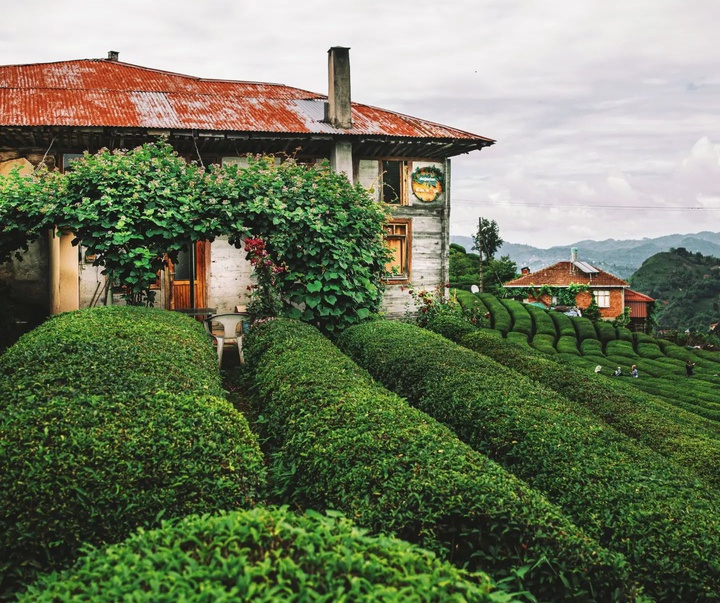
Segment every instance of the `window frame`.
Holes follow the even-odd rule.
[[[408,179],[411,167],[411,162],[406,160],[386,159],[380,159],[380,200],[383,204],[393,206],[406,206],[410,205]],[[385,193],[386,189],[385,177],[387,164],[397,164],[399,172],[399,188],[397,202],[392,202],[386,201]]]
[[[408,284],[411,278],[412,256],[412,218],[392,218],[384,224],[384,240],[388,249],[392,249],[387,243],[388,240],[398,240],[403,247],[404,245],[406,267],[403,273],[396,275],[387,274],[383,279],[383,283],[392,285],[397,284]],[[404,226],[404,234],[397,234],[395,227]],[[389,261],[385,266],[387,267],[390,263]],[[393,229],[393,233],[388,231]]]
[[[608,289],[598,289],[593,291],[593,296],[598,308],[607,308],[611,307],[611,291]]]

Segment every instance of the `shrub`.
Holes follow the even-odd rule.
[[[577,340],[575,336],[568,336],[562,335],[559,339],[557,343],[557,351],[560,353],[580,355],[577,345]]]
[[[19,600],[24,602],[91,601],[98,603],[124,601],[163,603],[214,601],[252,601],[258,603],[284,601],[322,601],[447,602],[510,603],[507,595],[494,591],[488,579],[480,574],[469,574],[437,559],[434,555],[400,540],[383,536],[371,537],[343,517],[325,516],[311,511],[304,515],[291,514],[286,508],[258,508],[245,511],[189,517],[177,522],[164,522],[161,528],[133,535],[124,542],[103,549],[89,549],[70,571],[45,577]]]
[[[593,339],[586,339],[581,341],[580,349],[583,355],[594,355],[603,356],[602,344],[599,340]]]
[[[305,325],[279,320],[264,324],[252,332],[247,341],[247,366],[263,419],[260,425],[270,463],[269,469],[278,502],[316,509],[336,508],[374,532],[389,533],[432,550],[460,566],[475,570],[481,568],[513,590],[527,590],[542,601],[617,600],[627,587],[624,560],[597,547],[542,498],[489,459],[469,449],[446,428],[381,387],[316,331]]]
[[[532,320],[525,307],[525,305],[518,301],[510,299],[503,299],[499,301],[505,306],[512,317],[513,325],[512,330],[516,332],[522,333],[529,337],[533,337]]]
[[[546,494],[602,544],[624,554],[630,561],[633,575],[642,581],[650,595],[661,601],[706,601],[715,599],[720,589],[720,513],[717,506],[717,491],[702,491],[694,478],[681,467],[639,444],[589,414],[587,410],[488,358],[454,344],[434,334],[397,323],[382,321],[366,326],[356,326],[342,335],[342,346],[376,378],[420,408],[451,426],[462,440],[499,461],[512,472]],[[482,336],[481,332],[466,336],[465,341]]]
[[[610,342],[606,345],[605,352],[606,356],[611,357],[621,357],[632,360],[637,359],[637,355],[635,352],[631,343],[624,340],[615,340]]]
[[[547,310],[532,304],[526,304],[525,307],[527,311],[530,315],[533,321],[533,326],[535,335],[547,335],[557,338],[557,333],[555,324],[550,317]]]
[[[629,342],[633,343],[633,334],[630,330],[625,327],[618,327],[617,329],[618,339]]]
[[[548,313],[556,326],[556,331],[559,336],[567,336],[575,338],[576,336],[576,331],[570,317],[559,312],[551,311]]]
[[[491,327],[500,331],[505,335],[512,329],[512,320],[511,315],[505,306],[494,295],[487,293],[478,294],[478,298],[487,306],[491,316]]]
[[[603,320],[599,320],[595,322],[595,326],[597,334],[598,339],[604,344],[615,339],[618,337],[616,329],[611,322]]]
[[[444,336],[450,339],[456,339],[476,330],[474,326],[464,318],[448,314],[435,316],[428,324],[427,328]]]
[[[47,396],[83,393],[98,395],[132,392],[155,392],[194,393],[223,396],[216,357],[209,339],[200,323],[180,313],[140,307],[110,306],[89,309],[57,315],[23,336],[0,357],[0,408],[9,401],[9,396],[29,390],[38,401]]]
[[[64,567],[74,559],[82,542],[98,544],[117,541],[128,536],[135,528],[159,525],[160,518],[182,517],[188,514],[244,507],[257,503],[264,480],[263,459],[255,436],[250,432],[246,421],[225,399],[161,393],[145,395],[130,393],[113,398],[80,394],[74,399],[56,398],[8,406],[0,416],[0,473],[3,477],[3,487],[0,491],[0,594],[14,591],[38,571]]]
[[[570,318],[576,330],[578,340],[581,341],[588,339],[597,339],[597,334],[594,323],[585,317],[574,316]]]
[[[528,341],[528,337],[525,333],[513,331],[507,333],[507,339],[519,345],[524,345],[522,346],[528,347],[529,345]]]
[[[531,343],[531,346],[542,353],[551,354],[558,353],[554,346],[555,339],[554,335],[536,334]],[[455,341],[459,341],[461,338],[448,338]]]
[[[666,356],[661,350],[657,344],[653,342],[643,342],[637,344],[637,353],[640,357],[649,359],[653,359],[662,358]]]

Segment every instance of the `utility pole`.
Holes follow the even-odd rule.
[[[475,244],[477,249],[479,253],[479,289],[480,293],[484,293],[484,286],[483,263],[483,250],[484,246],[483,242],[482,225],[482,217],[479,217],[478,222],[478,231],[476,240]]]

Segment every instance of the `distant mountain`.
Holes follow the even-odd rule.
[[[673,253],[665,252],[655,254],[643,262],[642,266],[630,277],[630,283],[633,289],[651,296],[656,299],[656,317],[659,328],[680,329],[695,328],[705,333],[710,325],[720,320],[720,310],[717,297],[720,293],[720,259],[680,248],[676,248]]]
[[[668,251],[672,248],[684,248],[691,252],[698,252],[705,256],[712,256],[720,258],[720,233],[705,231],[692,234],[677,234],[654,238],[646,238],[635,240],[621,240],[609,239],[601,241],[584,240],[565,246],[557,246],[546,249],[538,248],[528,245],[504,243],[497,252],[496,257],[508,255],[519,267],[528,266],[533,272],[539,269],[563,260],[570,260],[571,248],[578,248],[578,258],[619,277],[626,279],[639,269],[644,261],[655,254]],[[461,245],[469,252],[473,245],[472,237],[464,236],[451,236],[451,242]]]

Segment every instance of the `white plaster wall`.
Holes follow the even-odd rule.
[[[247,305],[249,301],[247,287],[253,283],[252,268],[249,262],[245,258],[245,252],[229,244],[226,238],[218,238],[211,245],[211,262],[208,289],[208,307],[216,308],[218,313],[233,312],[236,305]]]

